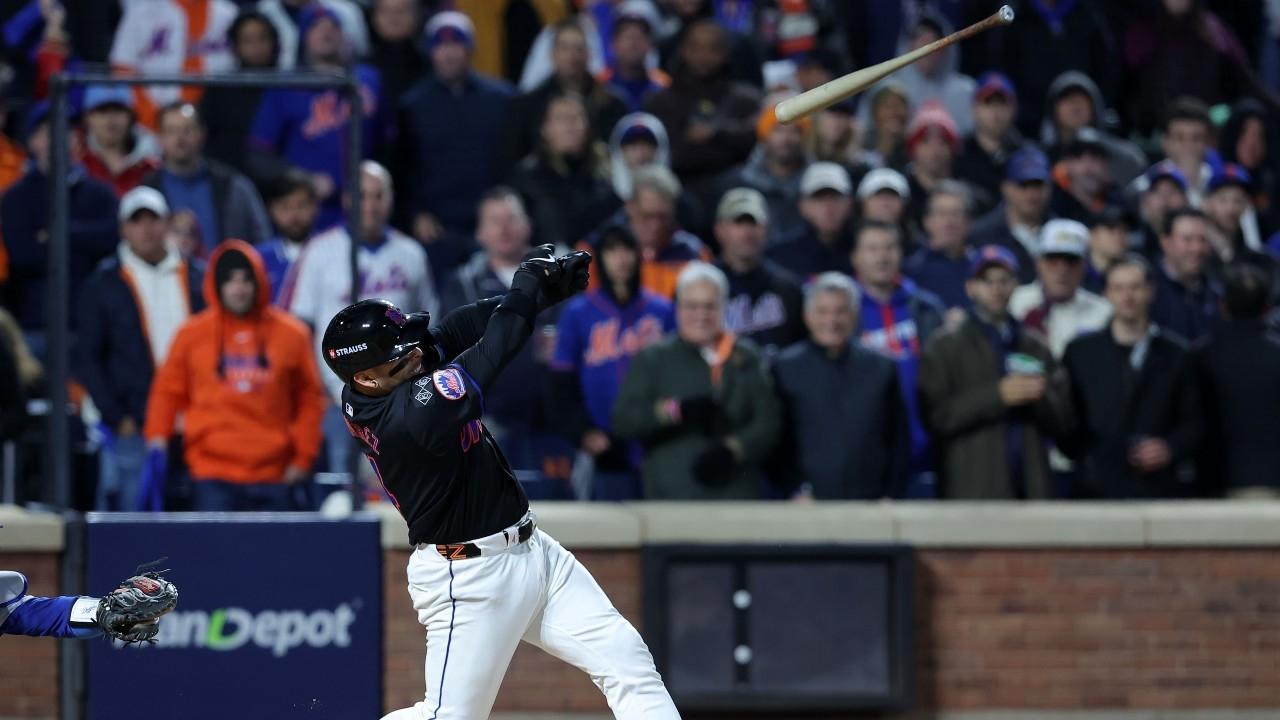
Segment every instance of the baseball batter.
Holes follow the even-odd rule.
[[[539,530],[522,488],[482,420],[486,390],[530,336],[537,312],[586,288],[590,255],[578,252],[555,259],[548,244],[525,256],[506,295],[458,308],[432,328],[429,313],[405,314],[385,300],[365,300],[341,310],[328,325],[322,341],[325,361],[343,383],[343,415],[391,499],[407,521],[413,550],[408,566],[409,593],[427,634],[425,698],[412,707],[391,713],[383,720],[486,720],[505,672],[519,641],[524,640],[585,671],[600,688],[616,718],[666,720],[680,717],[639,634],[617,611],[586,569],[554,539]]]

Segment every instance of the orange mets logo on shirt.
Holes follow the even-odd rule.
[[[443,397],[449,400],[458,400],[465,396],[466,390],[462,377],[458,369],[453,367],[449,367],[438,371],[433,374],[433,383]]]

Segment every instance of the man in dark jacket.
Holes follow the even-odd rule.
[[[142,186],[127,193],[120,204],[120,232],[123,238],[115,255],[106,259],[86,281],[78,311],[81,320],[74,371],[101,415],[100,475],[95,509],[135,511],[146,446],[141,433],[154,371],[163,363],[178,329],[193,314],[203,308],[200,267],[183,259],[176,249],[165,245],[165,226],[169,213],[163,196],[153,188]]]
[[[483,193],[492,185],[496,175],[501,134],[512,90],[507,83],[475,73],[470,67],[475,35],[470,20],[460,12],[446,11],[434,16],[425,30],[434,72],[407,91],[400,102],[398,127],[402,149],[399,160],[403,161],[396,183],[412,189],[404,198],[413,224],[413,235],[421,241],[436,240],[442,229],[469,234],[474,227],[474,210]]]
[[[911,255],[904,264],[904,272],[923,289],[936,295],[948,309],[972,307],[965,290],[971,251],[966,242],[970,224],[969,215],[972,195],[964,184],[956,181],[947,180],[939,183],[927,200],[923,226],[926,235],[925,246]]]
[[[1009,158],[1025,141],[1013,125],[1017,108],[1017,95],[1011,81],[1003,73],[992,71],[980,75],[973,99],[974,132],[964,138],[961,151],[955,162],[955,177],[976,188],[976,212],[984,213],[994,208],[1000,197],[1000,186],[1004,179]]]
[[[1229,266],[1223,272],[1225,286],[1223,303],[1226,319],[1210,341],[1197,351],[1197,362],[1205,399],[1207,437],[1201,479],[1219,481],[1229,496],[1245,499],[1280,498],[1280,446],[1275,433],[1276,418],[1280,416],[1280,333],[1265,324],[1264,319],[1270,308],[1272,285],[1269,270],[1244,261]]]
[[[1011,156],[1001,188],[1003,202],[992,211],[976,220],[972,228],[971,241],[974,246],[997,245],[1009,251],[1017,261],[1019,283],[1023,284],[1035,281],[1034,259],[1038,253],[1040,227],[1051,217],[1048,208],[1050,193],[1050,171],[1047,157],[1037,148],[1025,147]]]
[[[1080,498],[1133,499],[1187,496],[1192,486],[1190,460],[1195,457],[1202,428],[1199,395],[1189,354],[1183,340],[1165,333],[1149,319],[1149,310],[1153,295],[1151,265],[1133,254],[1111,264],[1105,275],[1105,296],[1115,310],[1108,327],[1075,339],[1067,347],[1062,360],[1071,381],[1073,403],[1079,420],[1073,433],[1059,442],[1060,449],[1081,462],[1079,480],[1070,495]]]
[[[1047,436],[1057,437],[1069,431],[1073,422],[1068,381],[1047,347],[1020,328],[1007,311],[1018,273],[1016,258],[1005,248],[986,246],[976,252],[967,288],[975,308],[958,327],[936,334],[927,345],[920,364],[919,381],[921,411],[932,432],[938,455],[939,497],[951,499],[991,500],[1002,499],[1046,499],[1054,494],[1046,450]]]
[[[729,298],[725,313],[726,329],[740,336],[748,338],[770,354],[803,338],[805,333],[802,317],[802,295],[799,283],[788,273],[764,258],[764,248],[770,220],[764,196],[754,188],[740,187],[728,191],[721,200],[717,209],[715,233],[721,248],[720,260],[717,265],[727,276],[729,283]]]
[[[910,437],[906,409],[901,396],[896,363],[888,357],[853,342],[859,307],[857,287],[842,273],[822,273],[806,288],[805,321],[811,337],[786,349],[774,361],[773,372],[783,414],[783,432],[778,451],[779,485],[795,489],[797,495],[823,499],[870,499],[902,497],[906,487]]]
[[[228,166],[204,157],[205,126],[195,106],[188,103],[179,103],[162,108],[157,119],[162,154],[160,168],[144,178],[143,184],[162,192],[172,212],[188,210],[196,216],[203,245],[200,255],[204,256],[225,239],[234,238],[255,244],[265,241],[271,235],[269,222],[261,197],[247,177]]]
[[[807,168],[800,182],[799,214],[804,222],[791,230],[793,234],[767,249],[767,257],[803,281],[824,272],[849,270],[848,258],[852,240],[849,221],[853,213],[853,187],[848,171],[840,165],[830,162],[816,162]]]
[[[26,136],[30,159],[22,178],[4,193],[0,201],[0,230],[9,259],[10,275],[6,289],[7,303],[29,340],[36,339],[32,349],[38,356],[43,354],[42,334],[46,326],[45,317],[46,279],[49,261],[47,244],[50,184],[48,179],[50,136],[47,107],[41,105],[29,111]],[[116,221],[117,200],[110,186],[88,177],[80,166],[73,164],[68,175],[68,219],[71,307],[75,305],[85,279],[99,262],[114,250],[119,240]],[[77,319],[73,313],[69,323],[74,327]]]
[[[719,174],[746,159],[757,141],[756,122],[760,103],[758,95],[753,88],[734,82],[729,78],[727,64],[729,46],[727,33],[712,20],[701,20],[692,24],[685,32],[680,45],[679,61],[673,70],[671,86],[649,98],[646,109],[661,120],[671,139],[671,168],[695,194],[706,195]]]
[[[1156,271],[1155,296],[1151,311],[1151,319],[1161,327],[1173,332],[1192,344],[1209,335],[1217,322],[1220,287],[1205,271],[1211,251],[1207,238],[1208,220],[1200,210],[1182,209],[1169,214],[1160,240],[1162,256]]]

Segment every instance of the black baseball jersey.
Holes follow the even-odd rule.
[[[484,395],[501,369],[516,354],[530,335],[537,302],[514,289],[501,299],[484,300],[452,311],[430,334],[440,363],[401,385],[384,397],[369,397],[347,386],[342,392],[343,414],[351,433],[362,442],[365,453],[390,498],[408,522],[411,543],[460,543],[493,534],[519,521],[528,510],[528,500],[499,447],[483,423]]]

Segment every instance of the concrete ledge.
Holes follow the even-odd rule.
[[[538,525],[562,544],[571,549],[635,548],[643,544],[641,517],[633,509],[614,503],[545,502],[532,504],[532,509],[538,517]]]
[[[1208,710],[980,710],[939,712],[935,715],[924,715],[921,719],[944,720],[1274,720],[1280,716],[1280,707],[1269,710],[1213,710]]]
[[[627,504],[628,508],[641,516],[645,542],[652,544],[687,543],[795,544],[826,543],[834,544],[892,542],[895,538],[892,503],[855,503],[709,502],[653,502]]]
[[[923,711],[902,716],[914,720],[1274,720],[1280,716],[1280,708],[1268,709],[1240,710],[1086,710],[1064,711],[1012,710],[933,712]],[[575,713],[499,712],[491,715],[489,720],[613,720],[613,715],[606,713]],[[33,720],[29,718],[0,717],[0,720]]]
[[[1152,503],[1140,507],[1146,526],[1147,543],[1152,546],[1280,546],[1280,502],[1271,502],[1175,503]]]
[[[601,503],[543,502],[533,504],[540,526],[567,546],[578,549],[639,547],[646,544],[816,544],[901,543],[923,548],[1089,548],[1192,547],[1280,547],[1280,501],[1237,502],[1094,503],[840,502],[818,503],[761,502],[701,502]],[[368,507],[383,516],[383,547],[408,549],[406,525],[391,505],[379,504]]]
[[[1141,514],[1133,506],[1124,504],[1031,502],[1025,503],[999,503],[938,502],[934,503],[900,503],[892,506],[897,541],[920,547],[1142,547],[1146,541]]]
[[[65,545],[65,536],[62,519],[56,515],[44,513],[34,513],[13,505],[0,505],[0,548],[0,552],[25,552],[36,551],[61,552]]]

